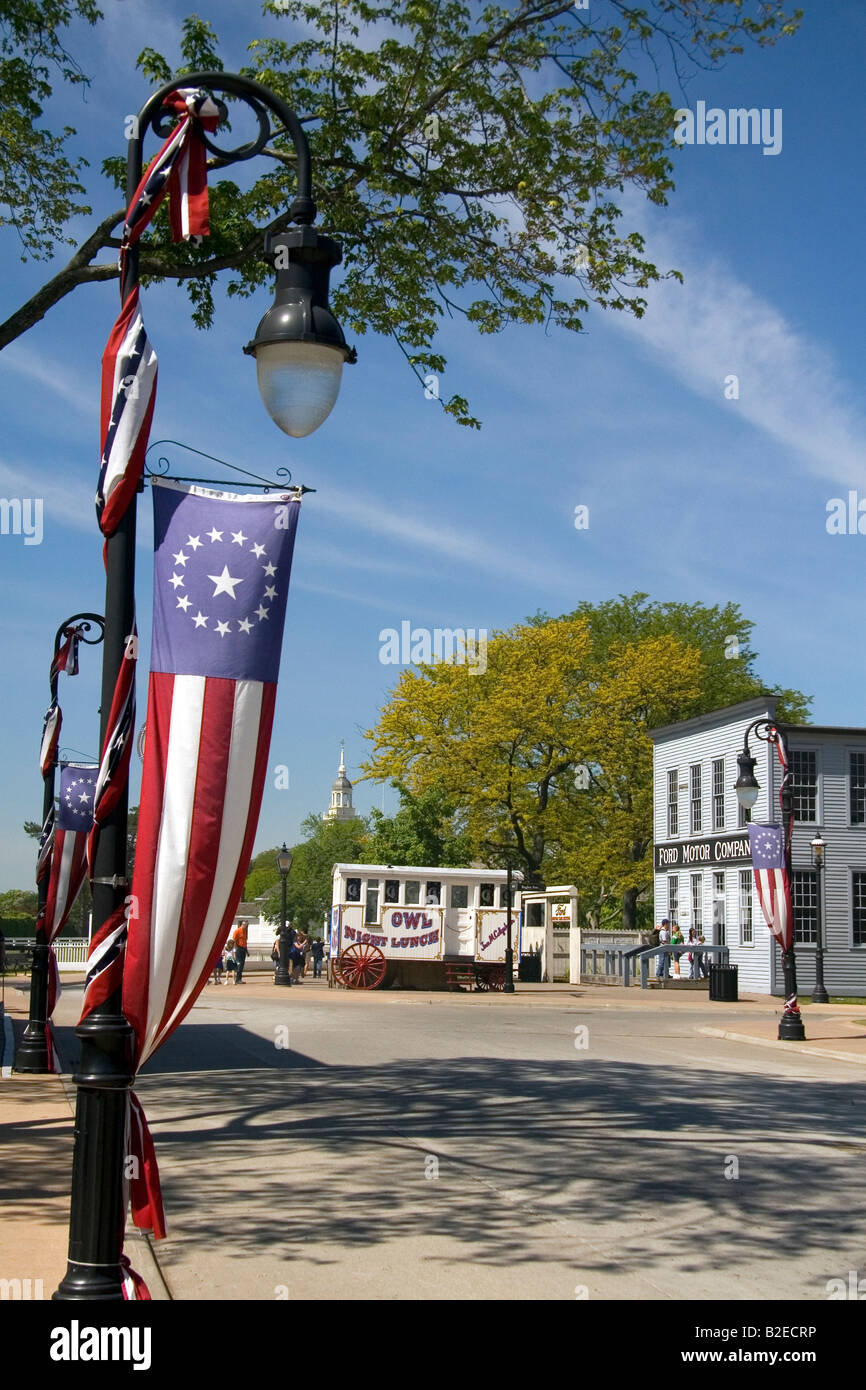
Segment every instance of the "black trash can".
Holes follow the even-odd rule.
[[[709,1000],[724,1002],[738,1002],[738,966],[714,965],[709,968]]]
[[[540,983],[542,959],[541,954],[530,953],[521,956],[518,967],[518,981],[525,983]]]

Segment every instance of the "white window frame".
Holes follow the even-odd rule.
[[[724,831],[725,825],[725,757],[713,759],[711,764],[712,832]],[[716,774],[720,768],[719,791],[716,790],[717,781]],[[720,801],[721,814],[717,817],[717,808]]]
[[[753,876],[753,869],[739,870],[738,889],[740,936],[740,946],[748,948],[754,948],[754,902],[755,896]],[[748,886],[748,901],[744,895],[744,886]],[[745,934],[747,926],[749,935]]]
[[[679,775],[678,768],[668,769],[667,808],[667,838],[672,839],[678,837],[678,814],[679,802],[678,781]]]
[[[702,767],[701,763],[690,764],[689,773],[689,818],[690,834],[703,834],[703,817],[702,812],[703,788]],[[698,790],[695,797],[695,785],[696,781]]]

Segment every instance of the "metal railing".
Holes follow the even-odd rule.
[[[663,954],[672,956],[678,960],[688,953],[720,958],[718,963],[725,965],[729,964],[729,947],[721,945],[685,943],[681,946],[637,946],[627,950],[615,948],[581,947],[581,975],[619,979],[624,987],[629,987],[633,977],[637,975],[637,961],[640,961],[641,988],[648,988],[650,959]],[[604,967],[599,970],[599,960]]]

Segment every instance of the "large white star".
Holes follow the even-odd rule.
[[[232,532],[232,542],[242,545],[248,538],[243,533],[241,529],[237,532]]]
[[[197,628],[205,627],[208,620],[207,615],[202,615],[200,609],[194,620],[196,629]]]
[[[186,565],[188,557],[186,557],[182,549],[182,550],[173,556],[175,565]]]
[[[189,536],[187,544],[195,551],[201,547],[202,543],[199,536]]]
[[[82,802],[87,803],[89,799],[88,792],[84,792],[78,796],[79,801]]]
[[[219,575],[208,575],[207,577],[215,584],[214,597],[222,593],[227,593],[235,600],[234,586],[243,581],[241,577],[233,578],[229,573],[227,565],[224,565],[223,572]]]
[[[229,624],[218,620],[216,630],[221,637],[229,634]]]
[[[212,543],[223,540],[223,532],[218,530],[214,527],[207,533]]]

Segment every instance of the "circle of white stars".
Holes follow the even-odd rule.
[[[95,788],[95,780],[94,776],[69,779],[64,797],[65,804],[73,817],[82,817],[88,821],[92,820],[93,800],[94,791],[87,792],[86,787]]]
[[[756,851],[760,854],[765,855],[769,857],[776,849],[775,837],[766,832],[760,832],[756,838]]]
[[[195,628],[216,632],[222,639],[232,632],[231,620],[217,620],[212,615],[203,613],[200,608],[194,613],[190,611],[195,605],[183,591],[185,587],[185,567],[190,557],[188,550],[194,555],[208,541],[212,544],[239,545],[243,551],[249,538],[241,530],[229,532],[232,541],[223,540],[227,530],[220,530],[213,526],[210,531],[188,536],[187,540],[177,553],[173,553],[174,569],[168,581],[175,593],[177,605],[192,621]],[[277,590],[272,583],[267,583],[257,608],[234,620],[237,625],[235,631],[249,636],[257,624],[267,621],[271,609],[264,604],[277,598]],[[214,584],[213,599],[225,593],[233,600],[238,601],[237,586],[244,582],[243,577],[232,576],[229,563],[224,563],[220,573],[208,574],[208,579]],[[277,573],[276,567],[268,558],[266,548],[257,542],[247,548],[260,561],[265,576],[269,581]]]

